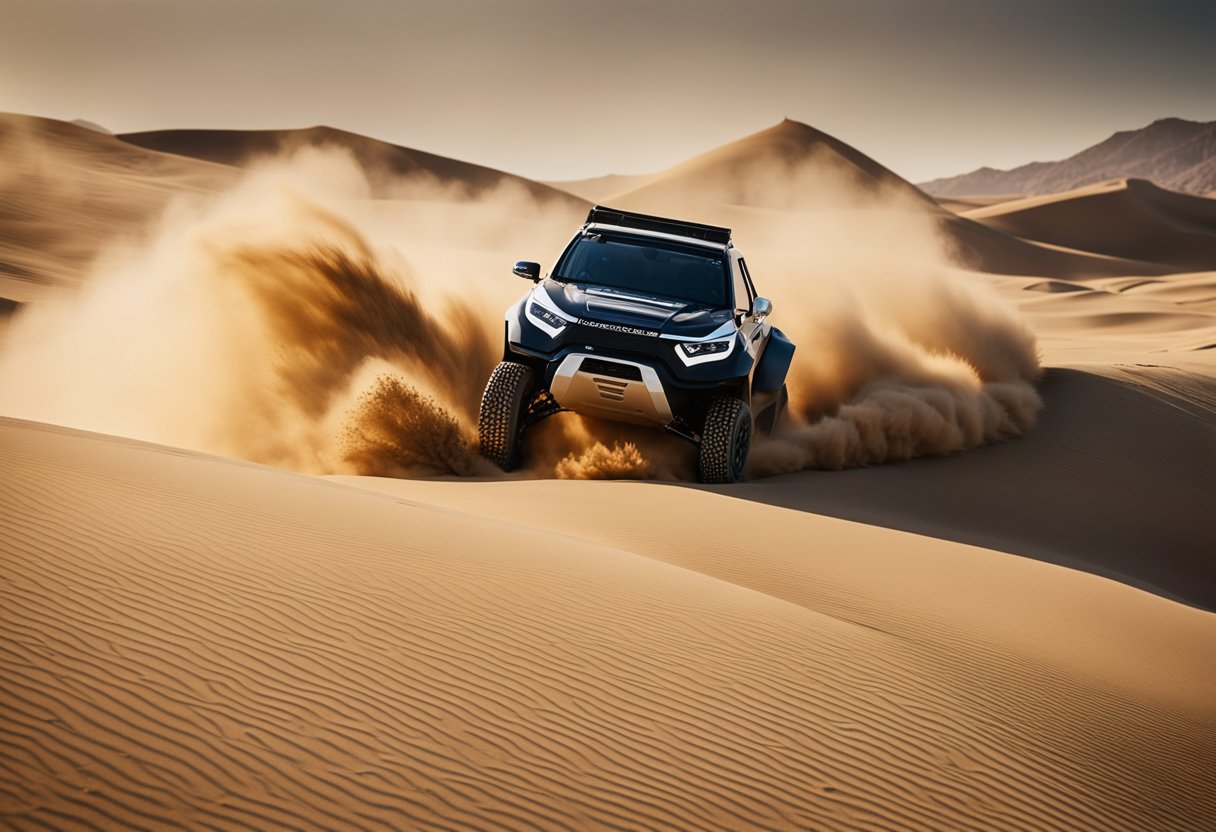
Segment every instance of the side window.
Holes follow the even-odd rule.
[[[752,295],[749,291],[746,279],[744,275],[744,268],[740,259],[732,258],[731,262],[732,266],[734,300],[735,312],[749,313],[752,308]]]

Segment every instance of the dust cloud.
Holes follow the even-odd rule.
[[[804,309],[785,328],[799,347],[789,378],[792,418],[774,437],[755,443],[749,468],[754,477],[814,468],[835,469],[901,461],[923,456],[947,454],[1020,435],[1033,425],[1042,404],[1033,384],[1040,372],[1034,337],[1017,315],[987,289],[945,269],[876,264],[869,270],[858,268]]]
[[[717,178],[651,183],[645,201],[632,202],[627,194],[621,207],[668,214],[731,227],[761,294],[774,302],[772,321],[799,345],[787,380],[790,396],[789,416],[774,437],[756,437],[748,475],[758,477],[812,469],[840,469],[948,454],[1019,435],[1032,427],[1042,406],[1034,385],[1041,371],[1034,337],[1019,315],[984,284],[984,277],[964,270],[943,231],[948,216],[908,184],[888,175],[880,178],[820,147],[794,162],[777,156],[751,161]],[[659,466],[691,477],[692,470],[678,442],[642,454],[647,464],[636,466],[637,476],[654,476]],[[589,464],[587,476],[597,476],[603,466]],[[600,438],[607,446],[614,439],[610,431]],[[590,459],[606,458],[607,447]]]
[[[475,192],[365,170],[341,149],[306,148],[256,166],[223,194],[182,196],[142,238],[122,241],[97,261],[82,288],[70,297],[20,310],[0,342],[0,413],[225,454],[305,472],[400,476],[437,474],[503,476],[476,455],[476,414],[483,383],[501,354],[502,310],[527,288],[506,269],[514,259],[552,260],[586,210],[569,202],[548,202],[511,185]],[[799,344],[790,376],[790,420],[775,436],[753,444],[751,476],[877,464],[957,451],[1017,435],[1031,427],[1041,404],[1033,386],[1039,370],[1034,341],[1023,322],[974,277],[957,268],[926,203],[887,184],[860,187],[820,158],[810,167],[775,172],[725,196],[663,206],[674,215],[732,226],[761,292],[775,303],[772,320]],[[693,447],[661,432],[563,414],[529,431],[525,477],[690,479],[696,473]]]
[[[1018,314],[983,283],[983,277],[960,269],[942,232],[943,216],[914,191],[889,184],[865,189],[844,186],[839,174],[816,178],[815,171],[799,170],[786,177],[817,198],[780,217],[768,212],[737,212],[733,223],[761,292],[775,300],[773,321],[799,345],[787,381],[791,399],[790,417],[775,436],[754,443],[748,474],[764,476],[807,469],[840,469],[947,454],[1020,435],[1033,425],[1042,405],[1034,385],[1041,372],[1034,336]]]
[[[476,467],[456,449],[455,431],[467,445],[470,416],[474,422],[483,380],[497,359],[497,334],[478,309],[460,300],[425,301],[415,289],[420,281],[403,258],[380,254],[348,218],[326,205],[366,199],[368,184],[354,161],[338,152],[307,151],[255,170],[234,189],[216,197],[194,197],[174,204],[146,239],[120,245],[98,263],[85,287],[71,298],[21,311],[5,333],[0,362],[0,408],[8,414],[183,446],[309,472],[414,470],[472,473]],[[402,408],[392,419],[385,416],[389,401]],[[394,383],[375,382],[385,372],[399,376]],[[372,460],[371,447],[384,450],[384,460]]]

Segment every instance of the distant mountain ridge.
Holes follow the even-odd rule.
[[[1203,194],[1216,190],[1216,121],[1197,122],[1176,118],[1163,118],[1137,130],[1117,132],[1106,140],[1061,161],[1031,163],[1009,170],[1001,170],[985,167],[965,174],[918,183],[922,189],[934,196],[1041,195],[1066,191],[1109,180],[1131,178],[1147,179],[1164,188],[1194,194]]]

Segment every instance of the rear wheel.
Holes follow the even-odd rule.
[[[520,464],[524,414],[535,385],[535,372],[528,366],[514,362],[502,362],[495,368],[488,381],[481,401],[478,426],[480,454],[506,471],[514,470]]]
[[[700,481],[707,483],[732,483],[741,480],[746,469],[752,433],[752,418],[749,406],[738,398],[722,397],[713,400],[710,404],[702,433],[699,460]]]

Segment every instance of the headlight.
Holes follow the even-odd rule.
[[[723,353],[729,350],[731,345],[731,339],[705,342],[682,342],[677,347],[682,350],[685,356],[690,358],[715,354],[718,353]]]
[[[565,319],[536,303],[532,302],[529,308],[530,315],[539,319],[549,326],[555,329],[563,329],[568,323]]]

